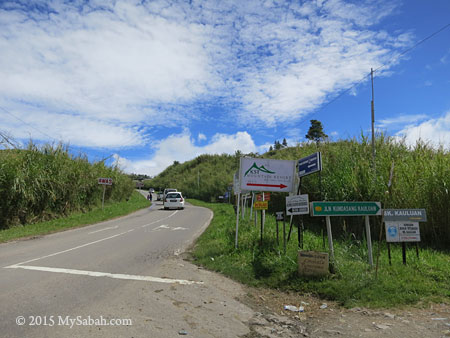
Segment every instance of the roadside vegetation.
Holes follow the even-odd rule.
[[[328,200],[333,201],[381,201],[383,208],[424,208],[427,212],[428,222],[420,224],[422,244],[438,248],[448,248],[450,244],[450,152],[443,148],[435,149],[421,141],[410,149],[405,143],[379,134],[376,140],[376,161],[374,170],[372,163],[372,152],[370,140],[363,136],[357,139],[318,143],[303,143],[288,147],[276,142],[275,149],[264,154],[246,154],[244,156],[291,160],[297,160],[318,151],[322,151],[323,169],[320,180],[320,174],[309,175],[303,179],[301,192],[309,195],[310,201]],[[207,202],[214,202],[227,191],[233,182],[233,176],[239,167],[239,158],[245,154],[236,151],[236,155],[202,155],[191,161],[173,164],[153,179],[144,181],[146,188],[152,187],[156,189],[170,187],[182,191],[185,196]],[[358,238],[362,238],[362,228],[357,220],[337,218],[333,230],[338,235],[346,236],[352,233]],[[284,209],[286,194],[272,193],[269,205],[270,214]],[[373,227],[373,233],[379,233],[380,221]],[[308,219],[309,223],[317,224],[318,219]],[[388,185],[392,171],[392,178],[390,188]]]
[[[89,225],[115,218],[127,215],[133,212],[150,206],[150,203],[140,192],[134,191],[128,200],[117,202],[112,201],[105,203],[103,211],[100,205],[87,212],[74,212],[67,216],[47,221],[21,226],[15,226],[5,230],[0,230],[0,243],[21,238],[26,238],[43,235],[55,232]]]
[[[429,248],[421,248],[417,259],[415,250],[411,245],[407,251],[407,265],[402,264],[401,245],[392,245],[392,265],[389,265],[385,243],[381,242],[378,273],[376,278],[375,268],[368,265],[367,246],[365,240],[358,240],[351,232],[334,241],[335,256],[334,273],[325,277],[307,278],[298,276],[297,256],[298,252],[297,229],[294,225],[285,255],[283,249],[282,221],[279,225],[279,245],[276,240],[276,222],[273,216],[267,214],[262,245],[260,245],[260,225],[249,219],[248,211],[245,220],[240,219],[238,249],[235,248],[235,224],[236,216],[231,204],[207,203],[196,200],[189,200],[193,204],[210,208],[214,213],[214,217],[209,227],[197,241],[191,252],[193,261],[207,268],[221,273],[245,284],[258,287],[265,287],[316,295],[324,299],[335,301],[348,308],[360,306],[375,308],[386,307],[399,307],[409,305],[425,305],[429,302],[439,302],[450,303],[450,252],[437,251]],[[303,250],[327,251],[327,241],[324,242],[320,228],[312,228],[305,223]],[[377,255],[379,242],[374,242],[374,261]]]
[[[125,202],[130,198],[134,188],[133,181],[116,167],[109,167],[102,161],[90,163],[84,155],[75,156],[71,155],[66,147],[61,145],[55,146],[48,145],[39,147],[31,142],[26,149],[12,149],[0,150],[0,230],[18,227],[28,227],[32,224],[57,218],[66,217],[75,213],[84,213],[98,209],[102,204],[103,186],[98,185],[98,177],[113,178],[113,186],[106,186],[105,197],[105,203]]]

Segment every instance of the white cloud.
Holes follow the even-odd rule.
[[[146,174],[153,176],[164,170],[167,166],[171,165],[175,161],[184,162],[192,159],[202,154],[234,154],[238,149],[244,153],[248,153],[258,151],[251,136],[246,132],[238,132],[232,135],[224,134],[218,134],[214,135],[209,143],[203,146],[196,146],[188,130],[184,130],[182,133],[171,135],[165,139],[157,143],[154,147],[155,150],[153,155],[150,159],[134,161],[115,155],[116,160],[124,171]]]
[[[199,142],[203,141],[207,139],[206,135],[202,133],[199,133],[198,136],[198,140]]]
[[[377,122],[377,128],[382,129],[389,129],[387,130],[395,129],[397,130],[401,128],[404,128],[405,125],[414,124],[424,120],[428,118],[428,116],[424,114],[420,114],[410,115],[403,114],[396,117],[390,118],[382,119]]]
[[[406,143],[411,146],[414,146],[418,140],[430,143],[433,147],[438,147],[442,145],[445,149],[450,150],[450,111],[438,118],[429,119],[418,124],[410,124],[396,134],[399,138],[404,138]]]
[[[399,49],[411,43],[411,36],[406,33],[393,36],[372,26],[395,11],[398,1],[379,1],[361,0],[357,5],[341,0],[282,3],[278,2],[202,0],[193,2],[156,0],[148,2],[134,0],[96,1],[69,2],[49,1],[36,6],[34,2],[0,4],[0,104],[12,111],[21,111],[23,120],[48,134],[64,137],[65,142],[88,147],[120,147],[145,144],[150,127],[188,126],[193,119],[205,120],[207,113],[198,108],[197,104],[215,102],[218,96],[235,116],[213,116],[212,120],[231,121],[236,125],[271,126],[298,119],[328,100],[330,96],[352,85],[368,72],[384,63]],[[39,122],[41,115],[47,122],[52,115],[52,133]],[[75,131],[84,124],[87,137],[81,136]],[[102,127],[97,133],[95,123]],[[46,112],[36,116],[37,111]]]

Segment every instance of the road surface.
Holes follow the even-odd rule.
[[[175,337],[186,334],[202,337],[231,337],[249,332],[243,322],[251,315],[249,309],[233,300],[233,284],[221,286],[210,273],[187,263],[176,257],[208,226],[213,214],[207,209],[186,205],[185,210],[163,210],[160,202],[154,202],[153,206],[128,216],[94,225],[31,239],[0,244],[0,337]],[[243,320],[237,320],[236,316],[243,316]],[[213,312],[215,320],[211,320]]]

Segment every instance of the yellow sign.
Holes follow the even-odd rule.
[[[256,201],[254,204],[254,209],[257,210],[267,210],[268,208],[268,201]]]

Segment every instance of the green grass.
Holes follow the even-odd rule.
[[[100,222],[129,214],[137,210],[150,206],[150,202],[142,195],[138,192],[134,190],[128,201],[118,202],[113,202],[105,203],[103,211],[100,205],[85,213],[79,212],[73,213],[66,217],[56,219],[49,221],[32,224],[28,224],[23,226],[17,226],[4,230],[0,230],[0,243],[20,238],[37,236],[77,227],[80,227]]]
[[[191,200],[192,203],[210,208],[214,213],[214,217],[209,227],[197,241],[192,252],[193,259],[196,263],[252,286],[273,288],[303,293],[312,293],[329,300],[333,300],[346,307],[364,306],[374,308],[386,308],[410,305],[418,305],[430,302],[450,302],[450,254],[424,248],[420,248],[420,258],[416,257],[415,249],[410,245],[407,254],[407,265],[402,265],[402,253],[400,245],[391,245],[392,253],[392,267],[388,261],[386,245],[382,244],[378,274],[376,279],[375,268],[369,267],[366,243],[353,237],[334,241],[335,257],[335,273],[322,278],[306,278],[297,276],[297,255],[298,251],[297,230],[295,226],[287,247],[287,254],[283,255],[282,238],[282,227],[280,223],[280,246],[276,242],[276,229],[274,217],[267,214],[264,235],[263,247],[259,246],[260,236],[260,225],[255,226],[253,221],[240,219],[238,249],[235,249],[235,216],[232,206],[228,204],[214,204]],[[304,236],[304,250],[327,251],[327,239],[324,247],[322,235],[313,231],[306,229]],[[378,243],[373,242],[373,250],[375,263],[378,250]]]

